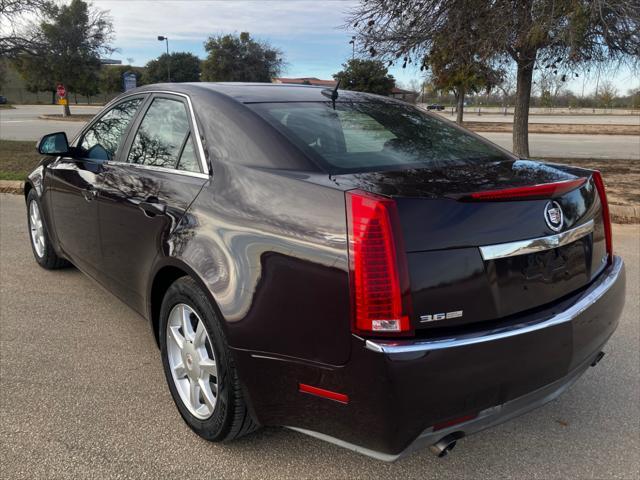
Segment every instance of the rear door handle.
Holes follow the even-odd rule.
[[[91,201],[95,199],[98,193],[93,187],[89,187],[82,190],[82,194],[85,200],[87,201]]]
[[[163,215],[166,210],[166,205],[160,202],[157,198],[153,197],[149,197],[144,201],[139,204],[139,207],[147,217],[153,218],[157,215]]]

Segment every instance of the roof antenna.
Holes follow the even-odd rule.
[[[336,100],[338,97],[338,91],[341,81],[341,77],[339,77],[336,85],[334,89],[333,90],[327,89],[322,90],[321,94],[328,97],[332,100],[332,104],[334,111],[335,109],[335,104]]]

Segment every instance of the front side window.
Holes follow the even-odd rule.
[[[463,164],[510,160],[507,155],[491,145],[412,106],[382,101],[360,102],[343,102],[333,105],[329,102],[265,103],[247,104],[255,111],[311,156],[329,173],[335,174],[368,171],[399,170],[415,168],[454,167]]]
[[[153,100],[142,121],[134,139],[128,157],[128,161],[135,164],[169,168],[179,168],[184,170],[199,171],[190,134],[190,128],[186,106],[182,101],[159,97]]]
[[[80,144],[81,154],[84,158],[103,160],[113,160],[120,145],[123,140],[125,132],[142,101],[141,97],[122,102],[115,106],[105,114],[96,122],[92,125],[84,135]]]

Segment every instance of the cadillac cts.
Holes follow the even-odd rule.
[[[69,143],[63,132],[44,136],[37,148],[46,157],[28,178],[25,188],[31,244],[36,261],[47,270],[73,264],[148,319],[160,349],[168,387],[185,422],[198,434],[211,441],[230,441],[263,425],[282,425],[386,461],[422,446],[444,456],[460,438],[522,414],[557,397],[604,354],[600,350],[614,331],[624,302],[625,277],[622,259],[613,255],[611,228],[603,180],[598,172],[520,159],[467,131],[407,104],[378,96],[305,86],[200,83],[153,85],[130,91],[113,101]]]

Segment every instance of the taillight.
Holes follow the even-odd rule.
[[[411,304],[408,271],[396,205],[394,200],[359,190],[346,192],[349,245],[350,281],[351,279],[353,327],[354,332],[364,334],[408,334],[412,332],[411,321]]]
[[[612,234],[612,230],[609,209],[605,188],[602,176],[599,171],[594,171],[592,175],[600,200],[605,234],[607,257],[608,255],[607,262],[610,265],[613,261]]]
[[[472,193],[461,198],[461,200],[472,201],[503,201],[522,200],[543,199],[557,197],[580,187],[586,182],[587,178],[579,178],[579,179],[549,183],[529,186],[477,192]]]

